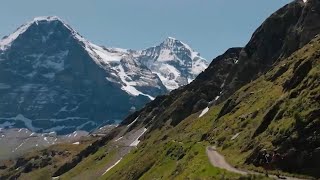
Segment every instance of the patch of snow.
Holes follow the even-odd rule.
[[[127,81],[128,77],[124,70],[122,66],[118,66],[118,70],[119,70],[118,74],[121,80],[124,84],[125,85],[122,85],[121,89],[134,96],[138,96],[140,95],[147,96],[150,100],[154,100],[155,98],[147,94],[145,94],[135,88],[134,85],[137,85],[133,82],[134,83]]]
[[[34,22],[44,21],[51,22],[49,21],[54,21],[59,20],[57,21],[62,21],[59,17],[55,16],[38,16],[40,17],[35,17],[33,21]]]
[[[115,140],[115,142],[116,142],[122,139],[123,137],[122,135],[121,137]]]
[[[145,127],[142,132],[136,139],[136,140],[131,143],[130,146],[132,146],[136,147],[140,142],[139,138],[144,134],[147,130]]]
[[[188,84],[189,84],[195,79],[188,78]]]
[[[121,157],[120,159],[107,169],[102,175],[106,174],[106,173],[116,166],[118,164],[119,164],[122,159]]]
[[[79,106],[75,106],[75,107],[69,110],[70,111],[72,112],[78,110]]]
[[[168,78],[164,76],[160,73],[156,72],[153,72],[158,75],[159,78],[167,89],[170,91],[174,90],[175,89],[179,88],[179,84],[173,80],[168,80]]]
[[[68,55],[69,51],[67,50],[60,52],[60,53],[53,56],[44,57],[42,61],[38,61],[34,66],[34,68],[41,67],[47,68],[49,69],[53,69],[58,72],[64,70],[64,60],[67,55]],[[44,75],[48,78],[52,78],[56,75],[53,73],[49,74]]]
[[[129,127],[131,126],[138,120],[139,116],[138,116],[135,120],[128,125],[126,126]]]
[[[0,90],[3,89],[10,89],[12,87],[10,85],[2,83],[0,83]]]
[[[28,92],[32,90],[33,89],[37,88],[39,86],[35,84],[25,84],[21,86],[20,89],[24,92]]]
[[[175,55],[171,52],[172,51],[168,49],[165,49],[161,50],[159,55],[157,59],[159,62],[168,61],[174,60],[176,58]]]
[[[122,58],[122,57],[126,55],[126,54],[119,52],[121,53],[117,52],[119,53],[112,52],[114,53],[110,52],[109,52],[101,47],[96,45],[92,43],[90,43],[91,50],[92,50],[104,61],[109,62],[107,61],[111,62],[114,61],[119,62]]]
[[[51,21],[55,21],[57,20],[62,22],[62,20],[55,16],[48,16],[44,17],[37,17],[33,19],[35,20],[26,23],[18,28],[15,32],[10,35],[6,37],[1,40],[0,41],[0,48],[1,50],[5,50],[6,48],[10,47],[14,40],[15,40],[22,34],[33,24],[38,24],[39,21],[46,21],[50,22]]]
[[[77,130],[81,130],[82,129],[87,125],[92,124],[90,125],[94,126],[98,124],[92,121],[87,121],[87,122],[77,127]]]
[[[16,39],[28,29],[32,23],[28,22],[30,23],[27,23],[18,28],[15,32],[8,36],[4,38],[0,41],[0,49],[3,50],[10,46],[15,39]]]
[[[235,134],[234,136],[232,136],[231,140],[235,140],[240,134],[241,133],[239,133]]]
[[[0,125],[1,128],[10,128],[14,125],[16,124],[8,121],[7,121],[1,124]],[[1,119],[1,118],[0,117],[0,119]]]
[[[197,76],[198,75],[205,70],[208,66],[208,64],[206,60],[202,59],[198,59],[198,60],[192,62],[192,67],[191,71],[194,76]]]
[[[49,119],[35,119],[38,120],[44,120],[56,122],[70,121],[73,120],[88,120],[88,118],[74,117],[65,117],[67,118],[59,119],[53,119],[55,118]]]
[[[203,110],[199,116],[199,118],[203,116],[209,111],[209,107],[207,107],[204,109]]]
[[[25,142],[21,143],[18,147],[16,147],[14,151],[17,151],[24,143]]]
[[[63,106],[59,111],[60,112],[67,112],[67,106]]]
[[[216,102],[220,97],[221,96],[216,96],[215,99]]]
[[[55,77],[55,73],[47,73],[49,74],[44,74],[43,76],[49,79],[53,79]]]
[[[0,118],[0,120],[16,121],[20,121],[24,122],[25,126],[30,130],[34,132],[38,130],[40,128],[35,128],[32,124],[32,120],[29,119],[25,117],[21,114],[19,114],[15,117],[9,118]],[[0,126],[1,128],[1,124]]]
[[[79,145],[81,143],[79,142],[75,142],[71,144],[75,145]]]
[[[55,132],[63,130],[63,129],[67,127],[65,126],[55,126],[57,127],[53,127],[44,131],[45,132]]]

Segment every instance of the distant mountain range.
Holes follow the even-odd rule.
[[[109,48],[93,44],[84,38],[60,18],[51,17],[39,17],[21,26],[12,34],[3,38],[0,42],[0,127],[4,128],[13,127],[26,127],[33,131],[42,132],[56,131],[63,134],[72,132],[76,130],[85,130],[89,131],[103,124],[109,124],[118,122],[131,112],[142,107],[157,96],[166,93],[189,83],[208,66],[208,62],[186,44],[173,38],[168,38],[160,45],[142,50],[131,50],[116,48]]]

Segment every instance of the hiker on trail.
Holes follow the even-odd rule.
[[[270,154],[268,153],[265,154],[265,158],[266,162],[265,160],[266,164],[269,164],[271,162],[272,158]]]
[[[268,170],[272,169],[271,168],[271,165],[272,157],[267,151],[266,149],[263,149],[261,155],[262,155],[261,158],[263,159],[260,159],[260,162],[262,166],[265,169],[266,173],[265,171],[267,177],[269,176],[268,174]]]
[[[277,167],[277,166],[281,161],[283,159],[282,155],[275,150],[271,153],[267,153],[269,152],[265,149],[263,149],[260,154],[259,158],[259,162],[262,167],[263,167],[265,171],[265,174],[268,178],[269,174],[270,169],[271,170],[275,170],[277,171],[276,175],[278,178],[282,178],[280,176],[280,172]]]
[[[277,170],[277,173],[276,175],[279,179],[280,177],[280,172],[277,167],[277,163],[278,165],[279,163],[283,158],[280,153],[279,153],[275,150],[272,155],[272,158],[271,163],[273,167],[273,169]]]

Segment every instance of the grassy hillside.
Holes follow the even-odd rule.
[[[147,135],[139,148],[129,154],[114,168],[101,179],[183,179],[187,178],[194,179],[201,179],[212,178],[219,179],[223,177],[230,178],[237,178],[237,176],[214,168],[210,165],[205,154],[205,148],[209,145],[217,145],[222,152],[232,164],[239,167],[260,170],[259,164],[255,163],[255,157],[261,149],[265,148],[269,151],[277,150],[285,157],[278,167],[284,171],[318,177],[319,153],[317,149],[320,145],[319,127],[320,95],[320,38],[318,37],[288,58],[280,62],[264,75],[240,89],[224,103],[211,107],[209,112],[205,116],[198,118],[199,113],[193,114],[173,128],[169,123]]]
[[[278,64],[267,73],[255,81],[243,87],[232,96],[224,105],[225,115],[214,120],[213,126],[209,132],[207,140],[212,143],[217,143],[223,152],[233,164],[244,166],[252,164],[259,165],[257,158],[258,152],[265,148],[270,151],[276,150],[284,156],[284,159],[278,164],[278,168],[288,172],[305,174],[319,177],[320,175],[317,170],[320,166],[319,161],[320,133],[319,129],[320,113],[320,38],[318,37],[309,44]],[[236,140],[229,139],[237,133],[240,133]]]
[[[27,153],[15,160],[10,160],[2,161],[0,166],[4,167],[0,169],[0,180],[15,179],[20,179],[24,180],[37,179],[41,180],[52,179],[51,177],[56,170],[67,162],[71,161],[76,155],[84,149],[88,147],[88,145],[97,140],[97,138],[84,138],[79,145],[69,143],[57,144],[41,150],[36,150],[32,152]]]

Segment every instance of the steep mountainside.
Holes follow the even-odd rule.
[[[195,52],[188,47],[173,53],[174,45],[166,47],[172,49],[167,53],[176,57],[180,54],[186,54],[186,57],[181,55],[178,64],[172,64],[169,69],[161,68],[156,72],[145,65],[157,58],[157,54],[142,55],[142,51],[124,50],[126,49],[100,47],[86,40],[62,20],[56,17],[39,17],[17,29],[17,31],[0,41],[0,127],[4,128],[13,127],[26,127],[33,131],[44,132],[56,131],[63,134],[79,130],[91,130],[102,124],[109,124],[122,119],[130,112],[140,108],[156,96],[169,91],[162,80],[195,78],[196,73],[189,75],[190,71],[199,73],[206,68],[206,61],[197,56],[190,59],[189,55]],[[167,62],[176,61],[176,58],[168,57]],[[193,67],[193,63],[199,63],[202,67]],[[178,86],[188,84],[184,79]],[[162,47],[157,49],[162,52]],[[185,68],[189,71],[184,72]],[[160,79],[158,75],[162,74]]]
[[[319,178],[320,157],[319,150],[320,144],[319,117],[320,59],[320,37],[316,37],[312,42],[275,65],[270,71],[236,91],[227,101],[209,108],[208,110],[192,114],[177,125],[173,127],[167,123],[152,130],[148,124],[139,125],[137,120],[134,125],[138,128],[145,127],[149,129],[141,139],[139,147],[126,156],[100,179],[198,179],[222,179],[220,174],[211,169],[204,152],[206,147],[214,145],[226,156],[228,161],[238,167],[264,172],[262,168],[266,165],[261,162],[260,156],[264,149],[271,154],[276,150],[282,158],[275,162],[273,168],[282,170],[284,174],[289,173],[296,174]],[[135,130],[127,130],[133,132]]]
[[[224,93],[226,97],[227,97],[240,87],[254,79],[269,69],[274,63],[280,59],[285,58],[292,54],[292,53],[306,44],[319,33],[320,25],[319,19],[320,3],[318,0],[310,0],[304,1],[300,0],[296,0],[291,3],[283,7],[273,14],[256,30],[248,44],[242,50],[239,60],[239,64],[228,77],[225,84]]]

